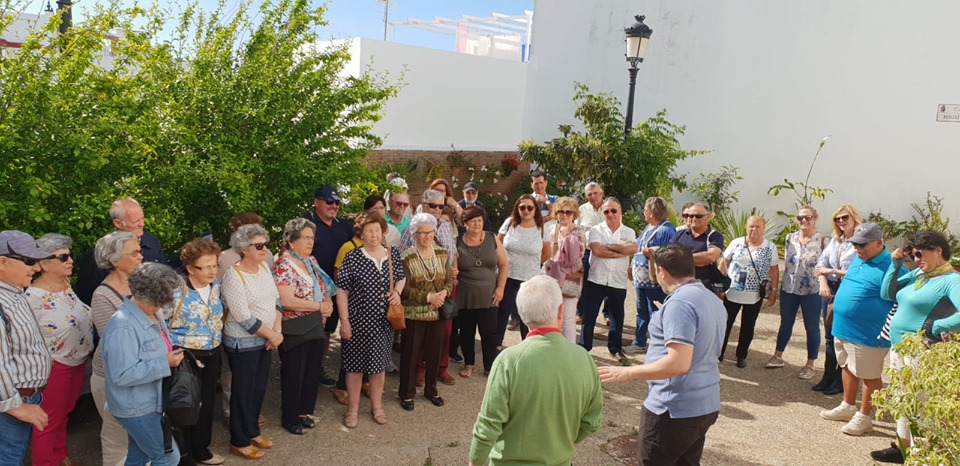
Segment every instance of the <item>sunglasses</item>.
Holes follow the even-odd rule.
[[[411,204],[403,202],[393,201],[394,204],[401,207],[405,208],[409,206]]]
[[[558,209],[557,214],[569,215],[572,215],[574,212],[570,210],[559,210]]]
[[[865,247],[867,243],[861,243],[851,242],[852,245],[856,248],[861,248]]]
[[[604,210],[603,213],[605,215],[609,215],[616,214],[618,213],[618,209],[607,209],[609,210]]]
[[[254,243],[250,245],[254,247],[258,250],[262,250],[265,249],[268,245],[270,243],[266,242],[260,242],[258,243]]]
[[[442,209],[442,208],[444,205],[445,204],[426,203],[427,206],[432,209]]]
[[[797,216],[796,217],[797,221],[810,221],[814,218],[812,216],[808,215],[799,215]]]
[[[72,259],[72,255],[69,253],[63,253],[52,257],[56,259],[63,263],[65,263]]]
[[[517,211],[527,211],[532,212],[536,210],[536,206],[529,205],[523,204],[525,205],[519,205],[517,209],[519,210]]]
[[[850,215],[846,214],[835,217],[834,220],[837,224],[838,223],[843,221],[844,222],[850,219]]]
[[[704,218],[707,214],[682,214],[682,218],[687,219],[700,219]]]
[[[39,259],[29,258],[13,254],[8,254],[1,257],[6,257],[22,262],[27,266],[32,267],[36,265],[40,261]]]
[[[321,199],[325,204],[330,205],[335,205],[337,206],[341,205],[341,201],[335,200],[330,201],[323,199]]]

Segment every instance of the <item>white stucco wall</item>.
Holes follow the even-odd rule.
[[[525,101],[523,137],[540,141],[557,136],[556,125],[573,121],[572,87],[575,80],[588,84],[593,91],[611,91],[625,104],[628,78],[624,56],[623,28],[633,23],[633,14],[645,14],[654,33],[638,78],[634,119],[635,123],[666,107],[671,122],[688,125],[684,147],[708,149],[713,153],[683,163],[680,170],[694,174],[727,165],[741,166],[740,207],[762,207],[769,213],[793,205],[787,197],[775,199],[766,194],[768,187],[786,178],[802,181],[819,142],[826,135],[832,135],[816,166],[810,183],[832,188],[836,191],[817,205],[824,217],[841,203],[850,202],[865,212],[878,209],[905,218],[910,202],[921,201],[929,190],[943,197],[954,227],[960,227],[960,123],[936,123],[937,104],[960,104],[960,38],[957,34],[960,1],[932,0],[907,4],[890,0],[775,2],[760,0],[591,0],[537,0]],[[824,218],[820,230],[830,228]]]
[[[396,81],[402,74],[404,84],[397,97],[388,102],[382,119],[373,130],[385,140],[382,149],[450,150],[451,144],[460,150],[515,150],[520,140],[525,85],[526,65],[520,62],[468,55],[369,39],[352,39],[351,46],[352,61],[343,72],[354,76],[371,68],[375,72],[388,73],[389,79]]]

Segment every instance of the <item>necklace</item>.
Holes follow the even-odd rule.
[[[438,268],[436,262],[437,258],[435,254],[430,260],[431,265],[428,265],[420,253],[419,248],[414,248],[421,263],[428,272],[432,272],[432,276],[426,279],[429,282],[433,282],[436,278],[438,274]]]
[[[464,236],[463,241],[466,251],[472,255],[475,259],[475,267],[482,267],[483,263],[480,257],[480,250],[482,246],[483,242],[483,237],[481,234],[480,244],[476,246],[475,252],[466,242],[466,236]]]

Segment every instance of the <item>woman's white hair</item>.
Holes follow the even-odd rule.
[[[538,275],[533,278],[521,284],[516,300],[519,314],[523,322],[529,327],[556,326],[558,321],[558,312],[563,300],[559,285],[555,279],[546,275]]]
[[[434,230],[436,230],[437,222],[437,218],[431,214],[427,213],[419,213],[414,215],[409,224],[407,228],[411,229],[411,233],[415,233],[419,228],[421,226],[430,226]]]

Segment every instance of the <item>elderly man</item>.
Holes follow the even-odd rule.
[[[397,228],[398,232],[402,234],[407,228],[411,219],[407,214],[410,208],[410,198],[406,191],[390,193],[388,197],[388,208],[386,220],[388,225],[392,225]]]
[[[474,427],[469,459],[470,465],[483,465],[489,457],[490,464],[538,464],[549,465],[570,464],[575,453],[575,446],[599,428],[602,418],[603,397],[596,366],[588,353],[566,341],[559,328],[563,318],[562,296],[557,281],[542,274],[520,285],[517,304],[521,317],[531,330],[526,339],[518,345],[505,349],[494,361],[479,414]]]
[[[881,287],[883,278],[892,261],[891,254],[884,245],[882,231],[875,223],[864,223],[856,227],[850,241],[858,254],[853,260],[834,299],[833,312],[833,331],[838,364],[842,367],[843,399],[840,405],[830,410],[824,410],[820,414],[824,419],[847,422],[841,429],[843,433],[856,436],[872,431],[872,394],[881,387],[884,360],[890,348],[890,342],[877,338],[894,303],[881,297]],[[856,400],[861,381],[863,385],[862,403],[859,412],[856,408]],[[904,269],[900,272],[904,275],[908,271]]]
[[[448,263],[455,268],[455,262],[457,251],[457,247],[451,224],[447,221],[441,218],[442,211],[444,204],[444,195],[440,191],[432,190],[426,190],[422,195],[422,212],[430,214],[437,218],[437,226],[434,241],[449,252]],[[455,379],[447,373],[450,357],[450,339],[453,328],[453,320],[446,320],[445,327],[444,347],[441,356],[438,380],[447,385],[455,385]],[[398,248],[401,252],[415,245],[413,236],[416,232],[409,228],[403,233]],[[425,367],[422,361],[418,365],[416,382],[418,386],[423,384]]]
[[[551,219],[551,214],[552,204],[557,201],[558,196],[545,193],[548,185],[545,173],[541,170],[537,169],[530,173],[532,194],[536,199],[541,211],[545,223]]]
[[[302,216],[316,225],[315,238],[312,254],[323,271],[330,277],[334,277],[334,265],[337,254],[343,244],[351,240],[354,235],[352,224],[348,220],[337,217],[339,212],[342,201],[336,189],[331,185],[324,185],[316,190],[314,198],[314,209]],[[339,391],[334,391],[334,396],[339,399],[345,399],[346,391],[346,384],[345,372],[341,369],[339,380],[335,380],[328,375],[325,370],[321,369],[321,384],[325,387],[336,387]],[[334,300],[334,309],[332,315],[326,319],[324,327],[327,334],[334,332],[339,321],[336,300]],[[325,359],[329,350],[330,338],[323,341],[321,365]]]
[[[647,380],[649,392],[642,409],[639,436],[639,465],[699,465],[707,432],[717,419],[720,406],[720,376],[717,361],[722,347],[726,320],[726,309],[694,276],[693,258],[690,250],[683,246],[672,244],[657,249],[654,259],[658,267],[657,276],[659,284],[668,295],[659,311],[653,314],[650,324],[650,347],[643,365],[627,367],[601,367],[599,372],[602,383]]]
[[[116,231],[129,231],[139,238],[143,262],[155,262],[167,265],[168,261],[156,236],[144,230],[145,220],[143,209],[135,199],[127,197],[116,200],[110,207],[109,214]],[[85,252],[79,262],[77,282],[74,290],[77,296],[89,306],[94,291],[102,282],[110,271],[98,268],[94,259],[94,248]]]
[[[682,215],[686,228],[681,230],[677,230],[672,242],[683,245],[692,251],[695,268],[695,277],[716,294],[719,289],[710,286],[716,285],[713,280],[719,272],[716,263],[725,248],[723,235],[709,226],[709,221],[711,217],[711,212],[703,203],[693,203],[686,206],[682,211]]]
[[[39,261],[52,258],[50,254],[42,250],[30,235],[20,231],[9,230],[0,232],[0,338],[0,431],[0,465],[21,465],[30,441],[31,429],[45,430],[49,418],[40,406],[41,394],[46,386],[52,365],[52,359],[39,328],[38,322],[24,295],[24,289],[30,286],[32,277],[40,271]]]
[[[637,252],[636,234],[633,230],[621,223],[622,209],[620,202],[616,198],[610,197],[603,202],[602,209],[605,221],[590,229],[587,241],[592,254],[590,259],[591,273],[584,285],[578,306],[582,314],[582,325],[579,344],[588,350],[592,349],[595,324],[601,304],[606,300],[605,308],[609,311],[610,321],[607,345],[610,353],[619,361],[623,362],[627,359],[622,350],[622,333],[624,318],[624,304],[628,283],[627,272],[632,254]]]
[[[478,196],[479,196],[477,184],[471,181],[466,183],[463,188],[463,199],[457,202],[463,210],[473,206],[485,209],[486,208],[482,202],[478,200]],[[486,231],[493,231],[494,226],[489,217],[489,213],[485,213],[484,218],[484,224],[483,229]]]
[[[596,182],[589,182],[584,189],[584,193],[588,201],[579,207],[579,215],[577,219],[577,225],[588,231],[595,226],[603,222],[604,220],[601,208],[604,197],[604,192],[601,186]],[[589,278],[589,269],[590,251],[588,248],[582,257],[583,267],[583,278]],[[582,314],[578,308],[577,313],[577,324],[582,324]],[[604,309],[604,316],[609,327],[609,313]]]

